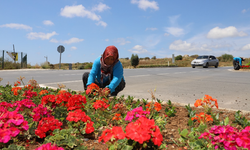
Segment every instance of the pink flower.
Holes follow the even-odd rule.
[[[55,145],[52,146],[51,143],[46,143],[48,144],[45,144],[35,149],[36,150],[65,150],[61,147],[58,147]]]
[[[145,116],[151,113],[148,111],[143,111],[142,107],[140,107],[133,109],[133,110],[128,112],[126,118],[125,116],[125,120],[126,120],[131,122],[134,118],[134,117],[138,118],[143,117],[147,117]]]
[[[6,129],[1,129],[0,127],[0,142],[5,143],[6,143],[11,139],[10,135],[11,133],[12,132]]]

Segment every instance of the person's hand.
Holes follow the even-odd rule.
[[[110,93],[110,89],[106,87],[107,88],[105,88],[102,90],[103,96],[107,97]]]
[[[86,94],[88,95],[91,94],[92,90],[92,89],[89,88],[89,85],[86,90]]]

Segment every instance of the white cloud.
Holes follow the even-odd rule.
[[[233,37],[240,37],[247,36],[248,34],[242,31],[239,32],[236,27],[232,26],[228,26],[230,27],[222,28],[216,27],[210,30],[207,35],[207,38],[216,39],[222,38]]]
[[[22,29],[30,31],[32,30],[32,27],[22,24],[11,23],[9,24],[0,25],[0,27],[4,27],[18,29]]]
[[[98,5],[92,8],[92,11],[96,11],[101,12],[105,10],[110,9],[110,7],[105,4],[104,4],[100,2]]]
[[[32,32],[28,34],[27,33],[27,38],[32,40],[37,39],[47,40],[51,38],[53,36],[58,34],[54,31],[51,33],[47,33],[37,32],[39,33],[35,32]]]
[[[157,28],[146,28],[146,32],[148,30],[152,30],[153,31],[157,30]]]
[[[55,39],[51,39],[50,42],[56,43],[69,44],[76,43],[84,41],[84,39],[74,38],[76,37],[69,39],[70,40],[59,41]]]
[[[167,27],[166,26],[165,31],[171,34],[176,37],[178,37],[184,34],[184,30],[182,28],[174,27]]]
[[[177,16],[173,16],[169,17],[169,20],[172,25],[176,25],[177,21],[180,16],[181,15],[175,15]]]
[[[108,26],[107,25],[107,23],[102,21],[98,21],[100,22],[96,23],[96,25],[100,25],[104,27]]]
[[[59,43],[59,41],[55,39],[51,39],[50,42],[55,43]]]
[[[63,44],[69,44],[76,43],[84,41],[84,39],[74,38],[76,37],[72,38],[68,40],[62,41]]]
[[[54,25],[54,23],[52,21],[48,20],[44,20],[43,23],[45,25]]]
[[[149,8],[156,10],[159,10],[158,3],[154,1],[144,0],[131,0],[131,3],[134,4],[138,4],[138,6],[140,9],[147,10],[145,9]]]
[[[60,15],[62,16],[71,18],[76,17],[86,17],[92,20],[99,21],[101,18],[101,16],[97,15],[93,12],[86,10],[84,6],[80,5],[75,5],[77,6],[66,6],[63,8],[61,8],[61,12]]]
[[[70,51],[76,50],[78,48],[74,46],[73,45],[70,49],[72,50]]]
[[[105,39],[106,42],[110,41],[108,40],[110,39]]]
[[[250,50],[250,44],[248,44],[244,46],[243,45],[242,50]]]
[[[128,41],[125,40],[127,39],[122,38],[117,38],[119,39],[115,40],[115,42],[121,44],[119,45],[124,45],[132,42]]]
[[[131,50],[127,50],[133,53],[139,54],[143,53],[147,53],[148,51],[147,50],[142,47],[144,46],[138,45],[134,46]]]
[[[248,9],[244,9],[240,12],[245,13],[250,10],[249,7]]]
[[[164,36],[169,36],[171,34],[165,33],[164,32]]]
[[[207,45],[198,46],[194,44],[189,43],[185,41],[179,40],[178,40],[174,41],[174,42],[170,44],[169,49],[174,50],[186,52],[195,51],[211,51],[211,49],[207,48]]]

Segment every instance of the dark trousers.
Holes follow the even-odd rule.
[[[124,80],[125,79],[122,79],[119,85],[116,87],[114,92],[110,94],[112,95],[116,95],[125,88],[125,84],[126,84]],[[89,74],[89,72],[85,72],[82,77],[82,79],[85,92],[87,88],[87,84],[86,86],[88,80]],[[97,79],[96,78],[94,83],[98,85],[100,88],[104,88],[111,83],[109,82],[107,82],[102,85],[99,83]]]
[[[233,61],[234,70],[239,70],[240,68],[239,62],[238,62],[234,60]]]

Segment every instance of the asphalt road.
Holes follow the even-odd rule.
[[[123,95],[126,97],[129,95],[141,99],[141,98],[152,100],[150,92],[156,90],[154,96],[160,100],[176,102],[184,104],[194,104],[195,100],[201,98],[206,94],[207,94],[217,99],[220,107],[230,109],[250,111],[250,72],[235,71],[230,67],[222,67],[216,68],[212,67],[206,68],[198,67],[194,68],[188,67],[172,67],[168,68],[154,68],[132,69],[124,69],[124,73],[126,84],[126,88],[117,95],[119,96]],[[0,85],[4,85],[8,83],[13,84],[19,76],[25,77],[24,82],[26,83],[33,78],[42,86],[54,87],[57,88],[57,84],[64,84],[68,88],[74,90],[83,91],[82,76],[83,72],[88,72],[91,70],[32,70],[28,69],[26,70],[18,70],[0,71],[0,76],[3,80]]]

